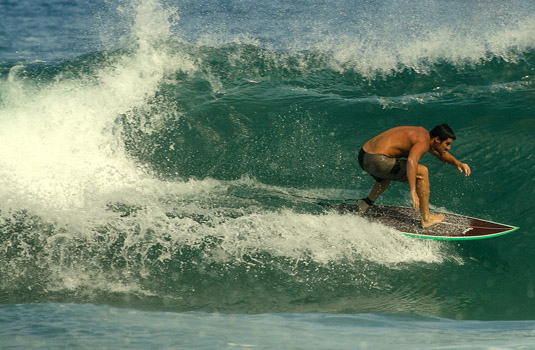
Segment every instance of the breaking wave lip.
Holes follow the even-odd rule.
[[[534,7],[517,1],[507,5],[501,4],[482,8],[479,4],[449,4],[447,11],[442,4],[432,1],[424,2],[400,1],[385,6],[377,5],[336,3],[329,6],[311,8],[311,16],[292,14],[285,9],[273,4],[272,13],[274,23],[254,18],[255,10],[244,5],[243,13],[233,13],[241,25],[235,28],[230,22],[227,27],[220,27],[217,21],[211,22],[200,13],[190,14],[185,4],[185,26],[196,21],[205,24],[199,31],[178,31],[177,39],[197,46],[220,47],[231,45],[250,45],[280,52],[294,53],[301,52],[317,52],[329,57],[329,63],[332,69],[339,72],[357,72],[370,79],[396,74],[406,69],[425,74],[433,70],[434,66],[444,64],[460,67],[480,64],[497,58],[506,62],[517,62],[523,59],[524,53],[534,52],[535,40],[532,34],[535,30],[535,21],[531,15]],[[215,18],[222,20],[217,13],[212,13]],[[265,27],[258,28],[261,22]]]
[[[408,69],[418,73],[428,74],[438,65],[448,64],[458,67],[467,67],[474,66],[497,59],[510,63],[514,63],[524,60],[524,54],[532,52],[535,47],[535,42],[531,34],[535,29],[535,21],[527,20],[512,29],[506,28],[492,32],[488,32],[483,35],[460,33],[455,29],[440,29],[430,34],[391,45],[379,45],[375,47],[370,47],[364,42],[350,38],[342,40],[342,44],[323,44],[318,47],[333,54],[333,67],[339,67],[340,71],[351,69],[360,72],[363,76],[370,77],[389,75]]]
[[[403,108],[409,105],[431,102],[446,103],[468,97],[465,103],[471,103],[478,97],[531,89],[534,80],[532,70],[535,63],[535,51],[532,47],[512,48],[508,54],[486,51],[456,59],[448,59],[449,51],[431,58],[427,52],[413,53],[414,57],[408,60],[399,55],[388,64],[384,65],[380,62],[383,55],[375,52],[376,59],[367,58],[357,49],[344,59],[338,59],[336,50],[329,52],[316,48],[301,50],[294,49],[286,52],[263,48],[258,44],[236,42],[215,47],[205,46],[175,46],[174,50],[187,52],[196,62],[198,72],[183,78],[178,82],[196,86],[210,85],[210,96],[215,99],[226,96],[248,102],[252,95],[259,99],[275,97],[281,100],[294,98],[331,103],[355,103],[377,104],[385,108]],[[275,90],[275,94],[259,94],[260,90]],[[344,46],[340,50],[349,50]]]

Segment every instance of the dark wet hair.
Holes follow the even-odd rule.
[[[456,137],[453,131],[449,125],[447,124],[442,124],[434,127],[430,132],[431,139],[432,138],[437,137],[439,138],[441,142],[446,140],[450,138],[455,141]]]

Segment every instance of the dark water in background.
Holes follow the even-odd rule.
[[[38,302],[91,303],[158,311],[194,311],[244,313],[416,313],[456,319],[499,320],[535,320],[533,184],[535,121],[535,4],[528,2],[453,2],[446,7],[439,1],[352,2],[286,1],[192,1],[160,2],[152,0],[111,2],[55,1],[49,3],[0,1],[0,289],[0,304],[22,304]],[[470,179],[427,155],[422,161],[431,169],[432,203],[436,208],[520,226],[519,232],[494,239],[459,243],[420,241],[360,218],[325,212],[313,199],[340,200],[365,196],[374,182],[358,168],[356,154],[365,140],[397,124],[430,127],[448,122],[458,134],[451,153],[473,167]],[[382,204],[411,205],[407,186],[396,183],[381,199]]]

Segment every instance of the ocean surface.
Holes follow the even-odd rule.
[[[0,349],[535,349],[535,185],[535,1],[297,0],[0,0]],[[417,125],[428,129],[447,122],[458,135],[450,152],[473,168],[468,178],[428,154],[420,161],[430,169],[432,209],[477,217],[521,227],[517,232],[492,239],[460,242],[445,242],[415,239],[355,215],[340,215],[318,205],[318,201],[341,202],[366,196],[374,181],[358,167],[357,152],[365,141],[392,126]],[[378,200],[382,204],[412,206],[407,184],[395,184]]]

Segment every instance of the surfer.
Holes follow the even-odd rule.
[[[441,124],[429,131],[422,127],[408,126],[395,127],[384,132],[366,142],[360,151],[358,158],[360,166],[373,177],[376,181],[367,198],[358,199],[359,212],[364,213],[372,206],[377,199],[389,186],[392,180],[410,184],[410,192],[414,209],[420,211],[422,219],[422,227],[426,228],[439,223],[444,220],[444,216],[430,213],[429,206],[430,187],[427,167],[419,163],[420,158],[427,152],[431,153],[443,162],[456,166],[459,171],[467,176],[471,175],[471,170],[468,164],[460,162],[448,152],[451,148],[452,143],[456,138],[452,129],[446,124]]]

